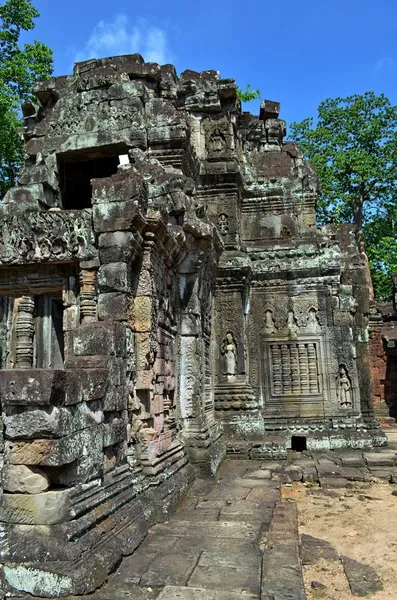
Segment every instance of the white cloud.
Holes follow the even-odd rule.
[[[376,73],[386,68],[391,69],[392,69],[396,68],[397,64],[395,59],[390,57],[383,57],[378,60],[375,64],[374,69],[374,73]]]
[[[125,14],[119,14],[109,21],[102,20],[97,23],[84,48],[75,55],[75,62],[86,60],[90,58],[98,58],[123,54],[141,53],[146,62],[155,62],[162,64],[173,61],[168,46],[166,31],[152,25],[146,20],[139,17],[134,25]]]

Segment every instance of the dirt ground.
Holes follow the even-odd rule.
[[[351,489],[331,490],[331,496],[321,494],[320,488],[312,488],[301,483],[296,483],[283,487],[283,500],[297,502],[299,511],[299,532],[327,541],[334,547],[339,555],[345,555],[373,567],[383,584],[384,589],[366,597],[375,600],[397,600],[397,496],[392,496],[392,491],[397,489],[397,485],[378,483],[365,484],[355,483]],[[357,597],[352,594],[340,560],[328,561],[322,559],[315,564],[304,566],[304,577],[308,600],[349,600]],[[319,582],[327,587],[312,589],[312,582]]]

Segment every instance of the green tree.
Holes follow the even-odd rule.
[[[53,61],[52,52],[45,44],[35,41],[31,44],[27,43],[21,46],[19,42],[22,31],[31,31],[34,27],[34,21],[39,15],[38,11],[29,0],[8,0],[0,6],[0,198],[2,198],[7,190],[15,184],[20,167],[23,162],[23,143],[19,132],[22,126],[21,107],[23,103],[34,99],[33,90],[35,81],[48,79],[52,73]]]
[[[397,207],[388,209],[390,210],[383,215],[376,215],[364,225],[363,230],[365,245],[370,267],[375,297],[379,299],[389,300],[392,299],[393,288],[391,274],[397,271]]]
[[[319,104],[317,119],[308,118],[299,123],[293,123],[290,128],[291,135],[298,143],[307,157],[316,167],[320,182],[320,192],[317,208],[317,216],[320,223],[333,222],[349,222],[354,224],[359,250],[363,255],[367,251],[371,256],[375,257],[375,246],[380,238],[385,243],[390,237],[386,232],[382,234],[382,224],[386,225],[385,217],[394,207],[397,189],[397,110],[383,94],[378,96],[371,91],[361,95],[353,95],[346,98],[327,99]],[[363,228],[368,226],[372,221],[373,227],[368,229],[365,236]],[[365,238],[368,245],[365,249]],[[372,264],[377,264],[374,258]]]
[[[243,102],[247,102],[255,100],[260,98],[260,90],[258,89],[252,90],[250,84],[247,84],[245,89],[244,90],[238,86],[237,87],[237,97]]]

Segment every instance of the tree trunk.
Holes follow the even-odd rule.
[[[363,208],[365,199],[363,187],[361,188],[360,198],[356,201],[354,209],[354,216],[355,234],[359,253],[363,262],[365,273],[365,277],[368,287],[370,300],[374,300],[374,293],[368,258],[366,253],[363,232]]]

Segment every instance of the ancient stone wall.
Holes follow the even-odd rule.
[[[373,417],[368,359],[368,299],[364,269],[350,229],[318,228],[315,223],[316,176],[294,143],[283,141],[286,127],[276,102],[263,101],[259,118],[242,112],[233,80],[221,79],[216,71],[186,71],[178,78],[172,65],[145,63],[139,54],[77,63],[72,76],[59,77],[37,85],[37,102],[24,105],[26,161],[17,187],[9,191],[0,208],[0,371],[2,494],[0,513],[4,586],[33,594],[54,597],[91,592],[103,583],[123,555],[133,553],[153,523],[168,518],[195,475],[214,475],[228,447],[230,453],[261,457],[282,455],[296,443],[312,448],[367,447],[385,442]]]

